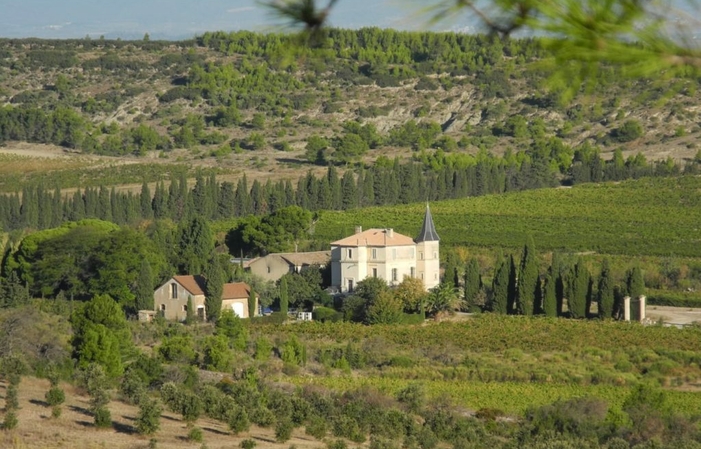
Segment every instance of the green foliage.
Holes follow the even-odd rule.
[[[222,312],[222,300],[223,288],[225,281],[223,272],[220,263],[216,257],[212,257],[206,267],[205,276],[205,307],[207,319],[215,323],[219,318]]]
[[[543,285],[543,311],[546,316],[551,317],[558,317],[558,309],[556,293],[556,281],[552,274],[546,274]]]
[[[106,295],[97,295],[89,302],[76,310],[70,319],[74,329],[73,346],[80,367],[84,368],[95,362],[105,368],[107,376],[114,377],[119,376],[123,371],[122,358],[131,348],[131,335],[124,314],[116,302]]]
[[[189,431],[187,436],[188,440],[195,442],[201,443],[203,440],[204,435],[202,429],[196,426],[193,426]]]
[[[248,313],[248,317],[251,318],[256,316],[257,312],[257,306],[258,302],[257,295],[254,288],[252,286],[249,293],[249,296],[247,301]]]
[[[152,271],[148,260],[144,259],[142,262],[138,280],[136,298],[136,310],[154,310],[154,284]]]
[[[253,449],[255,448],[257,444],[255,440],[251,439],[243,439],[239,445],[240,449]]]
[[[232,355],[229,349],[229,340],[224,336],[218,335],[206,337],[203,342],[203,367],[208,370],[214,371],[225,372],[231,371],[233,364],[233,360]]]
[[[540,305],[536,303],[536,291],[539,282],[538,269],[534,244],[532,236],[529,236],[523,250],[518,275],[516,304],[518,313],[522,315],[530,316],[539,310]]]
[[[479,264],[476,258],[471,258],[466,267],[464,279],[464,298],[466,310],[471,310],[477,303],[478,294],[479,294],[482,288],[482,283]]]
[[[571,294],[568,298],[568,307],[570,314],[573,318],[587,318],[588,308],[587,296],[589,289],[590,275],[581,257],[580,257],[575,265],[572,279]]]
[[[495,272],[492,283],[492,297],[490,303],[490,309],[496,313],[505,314],[508,312],[509,284],[509,279],[510,265],[509,261],[500,257],[495,265]]]
[[[401,299],[400,299],[391,292],[386,290],[380,292],[371,302],[367,308],[366,319],[368,324],[396,324],[401,322],[404,305]]]
[[[136,421],[136,427],[139,434],[144,435],[151,435],[158,431],[160,427],[160,417],[162,409],[157,400],[146,397],[142,397],[139,403],[139,412]]]
[[[298,338],[294,335],[289,339],[287,340],[281,348],[281,359],[286,363],[295,366],[305,366],[307,359],[306,352],[306,348],[304,344],[300,342]]]
[[[282,443],[288,441],[291,437],[294,429],[294,425],[291,420],[283,419],[277,421],[275,427],[275,438],[278,443]]]
[[[637,298],[645,293],[645,285],[641,269],[636,266],[629,270],[626,274],[626,293],[632,298]]]
[[[248,328],[242,319],[237,316],[230,310],[225,310],[221,315],[215,326],[215,331],[216,335],[225,337],[228,341],[230,347],[239,351],[244,351],[248,345],[249,335]]]
[[[604,259],[602,266],[598,284],[597,294],[597,298],[599,314],[600,318],[613,318],[614,300],[614,289],[613,280],[611,277],[610,269],[608,259]]]
[[[629,142],[639,138],[643,135],[643,130],[641,125],[639,121],[635,120],[628,120],[624,122],[622,126],[617,129],[611,134],[615,141],[622,143]]]
[[[255,346],[254,358],[259,361],[267,361],[270,357],[273,350],[273,346],[271,342],[267,338],[263,337],[258,337],[260,338],[256,339]]]
[[[279,287],[279,291],[280,291],[279,295],[280,313],[286,317],[288,312],[289,302],[288,276],[283,276],[280,280]]]

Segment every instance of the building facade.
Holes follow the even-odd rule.
[[[205,295],[205,279],[201,276],[182,275],[184,276],[174,276],[154,291],[154,311],[169,320],[180,321],[186,320],[187,315],[188,300],[190,300],[196,316],[201,320],[206,320]],[[237,283],[228,283],[223,285],[221,311],[230,310],[237,316],[241,318],[248,318],[248,298],[250,294],[250,286],[242,282]],[[253,310],[258,310],[258,298],[256,295],[256,304]]]
[[[398,285],[406,276],[421,279],[427,291],[440,283],[439,240],[428,205],[420,233],[415,239],[395,232],[391,229],[371,229],[364,231],[358,227],[354,235],[331,243],[331,262],[332,286],[344,293],[351,293],[357,284],[368,277],[376,277],[384,280],[390,285]]]
[[[314,252],[286,253],[272,253],[265,256],[259,257],[249,262],[248,269],[252,274],[259,276],[265,280],[276,282],[284,275],[288,273],[298,273],[303,269],[307,267],[314,266],[324,267],[328,265],[331,257],[330,251],[316,251]]]

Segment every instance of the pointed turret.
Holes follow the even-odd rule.
[[[429,205],[427,204],[424,218],[423,222],[422,227],[418,236],[415,240],[416,243],[424,242],[429,241],[439,241],[440,239],[436,231],[430,210]]]

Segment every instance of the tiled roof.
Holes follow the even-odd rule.
[[[315,265],[324,265],[328,264],[331,258],[331,251],[316,251],[314,252],[284,253],[277,254],[294,266]]]
[[[248,298],[250,294],[250,286],[242,281],[238,283],[230,283],[224,284],[223,288],[222,297],[223,300],[232,299]]]
[[[394,246],[413,245],[414,241],[412,238],[395,232],[390,229],[369,229],[367,230],[345,238],[331,243],[332,245],[341,246]]]
[[[173,279],[181,285],[192,295],[205,295],[205,277],[198,275],[194,276],[190,275],[173,276]],[[237,283],[227,283],[223,285],[222,299],[233,299],[248,298],[250,291],[250,286],[242,282]]]
[[[205,278],[199,275],[195,276],[191,275],[181,275],[179,276],[174,276],[173,279],[185,288],[190,294],[195,295],[204,295],[205,285]]]

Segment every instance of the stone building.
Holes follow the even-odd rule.
[[[355,234],[331,243],[331,264],[332,286],[345,293],[352,292],[357,283],[368,277],[375,277],[383,279],[390,285],[397,285],[406,277],[414,277],[422,280],[427,291],[440,283],[439,248],[439,237],[436,230],[428,204],[421,229],[416,239],[394,232],[393,228],[383,229],[371,229],[364,231],[358,227]]]

